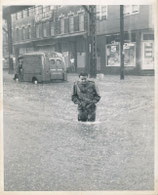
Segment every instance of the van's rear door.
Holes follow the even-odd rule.
[[[52,58],[48,61],[50,61],[50,68],[51,76],[51,80],[58,80],[56,79],[63,80],[64,78],[63,79],[64,75],[63,77],[64,73],[63,75],[64,72],[64,68],[62,60],[53,58]]]

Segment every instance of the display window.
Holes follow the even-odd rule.
[[[120,66],[120,45],[119,43],[116,43],[112,44],[106,45],[106,65],[109,66]],[[123,48],[124,50],[124,65],[127,66],[136,66],[136,47],[135,43],[125,43]]]

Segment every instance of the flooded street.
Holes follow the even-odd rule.
[[[58,83],[38,84],[14,82],[12,76],[4,72],[3,96],[4,122],[3,126],[4,132],[4,189],[8,191],[88,191],[95,190],[102,191],[115,190],[119,191],[128,190],[154,190],[154,77],[150,76],[127,76],[124,80],[120,80],[119,76],[107,76],[99,80],[95,79],[101,95],[101,99],[97,106],[97,120],[93,123],[88,122],[84,123],[77,121],[77,106],[71,101],[71,97],[73,82],[78,79],[77,75],[68,75],[68,82],[62,83]]]

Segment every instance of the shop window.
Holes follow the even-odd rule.
[[[108,6],[98,5],[96,7],[96,19],[99,20],[103,20],[107,19],[108,10]]]
[[[106,61],[107,66],[120,66],[120,45],[118,43],[114,43],[112,44],[106,45],[106,57],[107,63]],[[135,49],[136,47],[135,43],[125,43],[123,47],[124,49],[124,65],[127,66],[136,66],[135,61],[136,57],[136,53]]]
[[[139,13],[139,5],[124,5],[124,15],[129,15]]]
[[[85,30],[84,27],[84,14],[82,13],[80,14],[79,15],[79,31],[84,31]]]
[[[51,23],[51,36],[54,36],[55,34],[54,22],[53,21],[49,22]]]
[[[70,33],[74,32],[74,18],[75,17],[71,16],[69,18],[69,31]]]

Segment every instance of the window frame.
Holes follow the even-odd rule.
[[[126,16],[138,14],[140,13],[140,5],[124,5],[124,13],[123,11],[124,15],[125,16]],[[136,11],[134,11],[133,6],[138,6],[138,10]],[[126,12],[125,9],[127,9],[129,6],[129,12]]]

